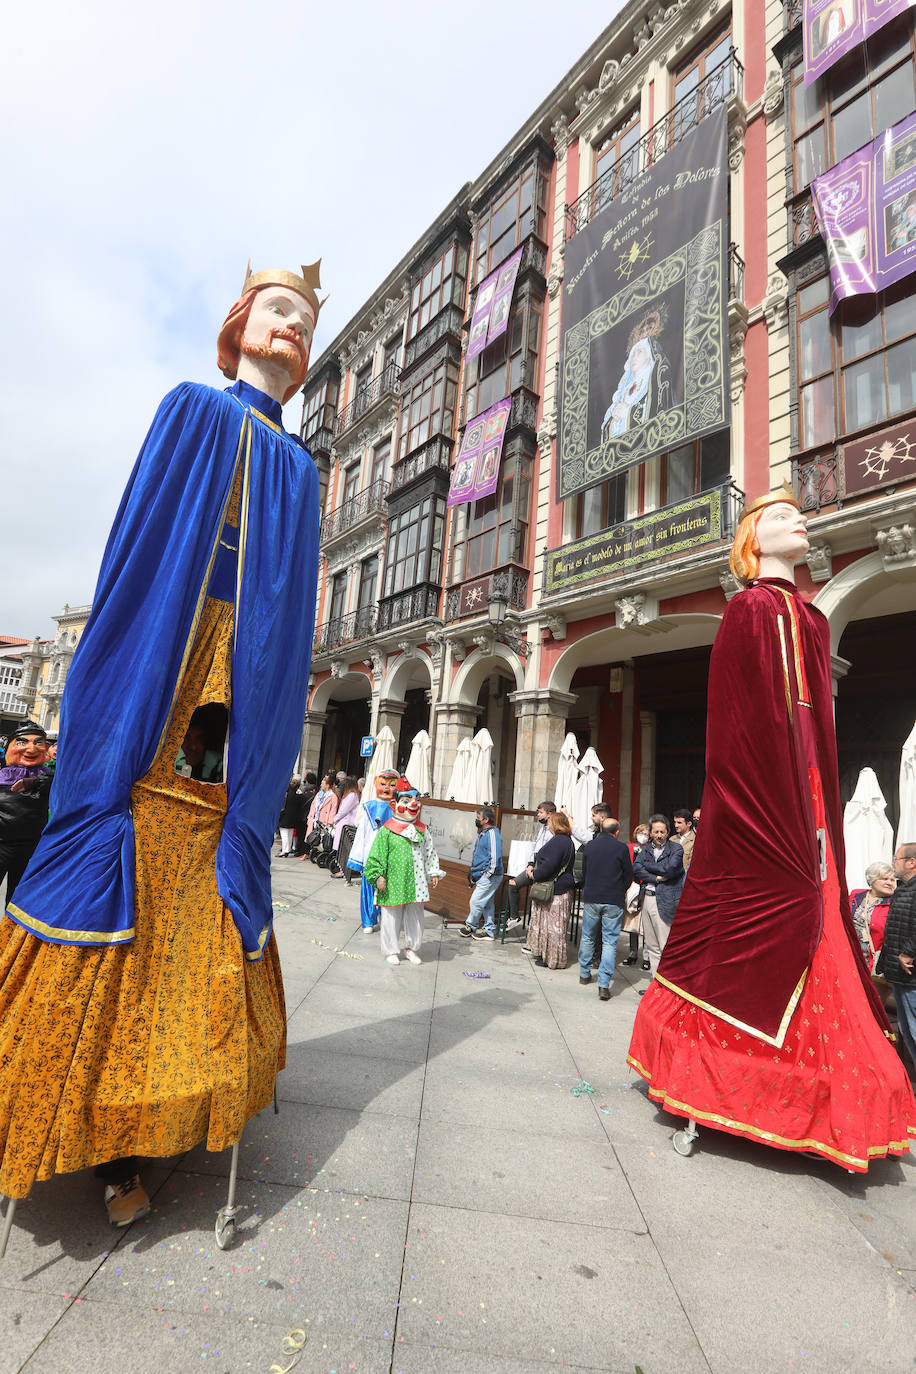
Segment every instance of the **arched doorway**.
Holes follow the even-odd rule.
[[[350,671],[337,678],[329,678],[317,686],[310,702],[310,712],[324,712],[326,717],[323,726],[317,768],[318,773],[343,771],[360,777],[365,770],[360,755],[361,738],[370,734],[371,698],[370,680],[365,672]]]

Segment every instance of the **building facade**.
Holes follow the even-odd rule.
[[[627,831],[651,810],[699,803],[704,775],[708,655],[727,600],[737,589],[727,570],[728,550],[740,501],[794,479],[811,517],[812,549],[799,583],[828,614],[834,634],[838,727],[846,793],[863,763],[875,765],[884,781],[916,714],[911,691],[874,726],[890,660],[884,630],[905,632],[916,605],[916,523],[909,508],[909,428],[914,422],[914,316],[909,284],[826,317],[826,253],[812,212],[808,181],[849,148],[914,108],[913,19],[905,14],[806,91],[800,86],[800,12],[776,0],[683,0],[667,8],[633,2],[624,9],[475,182],[466,184],[313,366],[306,382],[302,433],[323,475],[322,559],[312,681],[300,763],[360,771],[359,739],[389,725],[403,765],[417,730],[428,729],[433,742],[433,792],[442,796],[460,740],[486,725],[494,741],[494,797],[505,806],[530,807],[553,792],[560,746],[569,730],[602,760],[604,793]],[[567,250],[577,234],[715,116],[727,123],[727,427],[649,458],[560,501],[558,404]],[[510,404],[496,492],[448,508],[450,471],[468,421],[504,397]],[[467,344],[476,290],[490,273],[521,252],[506,331],[470,360]],[[703,535],[670,540],[672,530],[701,528]]]
[[[23,641],[21,651],[21,676],[18,687],[20,713],[43,726],[50,733],[56,733],[59,728],[61,701],[67,675],[72,658],[89,616],[91,606],[70,607],[68,603],[57,616],[52,617],[58,627],[56,635],[53,639],[34,638],[30,641]]]

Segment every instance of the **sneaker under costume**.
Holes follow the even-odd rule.
[[[380,923],[380,913],[376,890],[366,878],[364,871],[365,862],[378,831],[393,815],[389,802],[376,798],[362,803],[355,835],[347,861],[347,868],[361,875],[360,898],[360,914],[362,929],[372,929]]]
[[[90,616],[68,675],[61,720],[53,812],[0,930],[0,1193],[23,1198],[34,1181],[125,1156],[173,1156],[206,1138],[209,1150],[222,1150],[238,1141],[246,1120],[268,1104],[285,1057],[285,1004],[272,924],[270,856],[273,831],[301,733],[313,630],[319,503],[317,470],[298,439],[282,429],[280,403],[243,381],[225,391],[184,383],[164,398],[140,453],[109,537]],[[194,709],[214,701],[228,708],[225,782],[210,784],[176,774],[175,761]]]
[[[847,899],[833,708],[829,625],[820,611],[805,602],[791,581],[762,577],[729,601],[712,653],[709,678],[707,757],[702,819],[680,902],[661,961],[636,1014],[628,1061],[649,1083],[649,1096],[668,1111],[783,1150],[815,1152],[851,1171],[866,1172],[872,1158],[905,1153],[916,1130],[916,1105],[902,1062],[894,1051],[890,1027],[861,954]]]
[[[407,822],[392,817],[379,829],[365,862],[364,879],[374,887],[380,876],[385,878],[385,892],[378,897],[381,907],[381,943],[383,955],[398,954],[402,927],[407,948],[418,951],[422,941],[423,927],[423,905],[430,896],[429,879],[445,876],[428,829],[421,821]]]

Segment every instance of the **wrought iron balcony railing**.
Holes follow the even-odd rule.
[[[386,482],[380,479],[358,494],[322,518],[319,542],[323,544],[337,537],[375,513],[384,513],[386,509]]]
[[[388,495],[389,499],[397,492],[421,475],[431,470],[438,469],[448,473],[451,463],[453,441],[437,434],[432,437],[406,457],[393,466]]]
[[[735,242],[730,242],[728,248],[728,267],[729,301],[744,303],[745,263],[739,254]]]
[[[358,390],[353,400],[337,417],[335,429],[336,437],[340,437],[387,396],[397,397],[400,392],[400,368],[391,362],[378,377]]]
[[[507,596],[510,609],[520,612],[526,609],[530,574],[528,569],[517,564],[508,564],[482,576],[489,577],[487,593],[501,591]],[[486,597],[475,597],[473,603],[463,594],[465,586],[474,586],[481,581],[481,576],[465,579],[463,583],[450,587],[446,593],[445,618],[446,624],[467,616],[484,614],[487,608]]]
[[[445,334],[453,334],[457,343],[461,337],[463,318],[463,310],[457,305],[451,304],[431,319],[406,345],[402,372],[406,372],[438,342]]]
[[[710,71],[694,90],[684,96],[605,172],[572,203],[566,206],[566,235],[567,241],[583,229],[600,210],[617,198],[656,162],[679,142],[706,117],[733,97],[742,98],[744,69],[737,57],[735,48],[731,48],[726,59]]]
[[[316,627],[313,639],[313,654],[327,653],[336,648],[369,637],[376,629],[377,607],[372,605],[329,620]]]
[[[424,583],[380,599],[378,610],[377,630],[382,631],[413,622],[437,616],[438,612],[441,589],[438,584]]]
[[[334,439],[333,431],[328,425],[321,425],[316,427],[307,434],[303,435],[303,442],[310,453],[330,455]]]
[[[798,491],[803,511],[818,511],[824,506],[834,505],[838,498],[838,464],[836,450],[832,450],[812,456],[805,456],[793,459],[793,486]]]

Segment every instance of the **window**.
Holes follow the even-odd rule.
[[[391,516],[389,522],[384,585],[384,595],[388,596],[426,582],[436,583],[440,580],[444,521],[444,500],[438,497],[428,497],[414,507]]]
[[[720,486],[728,480],[730,472],[730,439],[728,430],[724,430],[670,451],[660,459],[660,506],[673,505],[695,494]]]
[[[307,446],[310,439],[319,429],[333,430],[339,388],[337,380],[324,380],[307,396],[304,408],[302,427],[302,437]]]
[[[398,454],[400,460],[438,433],[451,437],[454,431],[458,376],[458,364],[446,358],[412,386],[404,398]]]
[[[4,685],[18,682],[21,680],[22,672],[20,668],[13,667],[9,665],[2,665],[0,668],[0,685]]]
[[[353,499],[358,495],[360,488],[360,463],[358,462],[344,471],[344,480],[341,504],[345,504]]]
[[[529,164],[510,185],[499,192],[490,206],[481,214],[476,243],[476,283],[480,283],[486,275],[508,257],[524,238],[533,233],[543,240],[546,236],[548,171],[536,160]]]
[[[578,496],[576,511],[576,538],[584,537],[621,524],[626,517],[627,472],[621,472],[604,483],[590,488]]]
[[[344,571],[336,574],[332,581],[331,605],[329,618],[332,623],[338,623],[345,613],[347,596],[348,573]]]
[[[916,98],[913,31],[909,20],[902,16],[860,45],[818,81],[805,88],[801,61],[793,69],[791,81],[795,187],[799,192],[809,185],[810,181],[913,111]]]
[[[379,557],[377,553],[362,561],[360,572],[360,578],[358,607],[360,611],[365,611],[373,607],[376,601],[379,564]]]
[[[389,375],[389,369],[394,369],[398,366],[398,362],[401,351],[401,337],[399,333],[386,343],[384,347],[383,358],[383,372],[386,376]]]
[[[411,339],[432,319],[450,304],[464,306],[468,256],[467,249],[462,245],[452,244],[432,265],[412,288],[407,338]]]
[[[732,44],[731,33],[727,30],[706,39],[673,73],[672,92],[673,104],[676,108],[671,139],[676,142],[715,108],[721,105],[731,90],[731,68],[724,65],[729,57]]]
[[[370,482],[372,486],[379,482],[387,485],[390,471],[391,441],[389,437],[376,446],[373,452]]]
[[[852,297],[841,303],[830,322],[827,313],[830,280],[826,276],[800,289],[797,296],[797,366],[799,390],[799,449],[805,449],[832,442],[836,436],[878,426],[888,418],[916,407],[916,316],[912,278],[876,296]]]
[[[507,330],[468,365],[466,375],[466,395],[465,414],[468,418],[478,414],[523,385],[535,390],[538,379],[538,356],[541,338],[543,303],[524,297],[515,306],[510,314]]]
[[[468,504],[465,542],[464,579],[471,579],[510,562],[522,563],[526,560],[530,497],[530,458],[520,456],[504,459],[497,490],[491,496]]]
[[[594,180],[598,181],[607,173],[612,173],[600,188],[595,188],[595,199],[590,211],[591,217],[622,193],[639,175],[640,165],[640,114],[637,108],[627,113],[623,118],[605,137],[597,147]]]
[[[355,400],[358,402],[364,398],[370,387],[372,379],[373,367],[373,362],[370,360],[360,369],[355,378]]]

